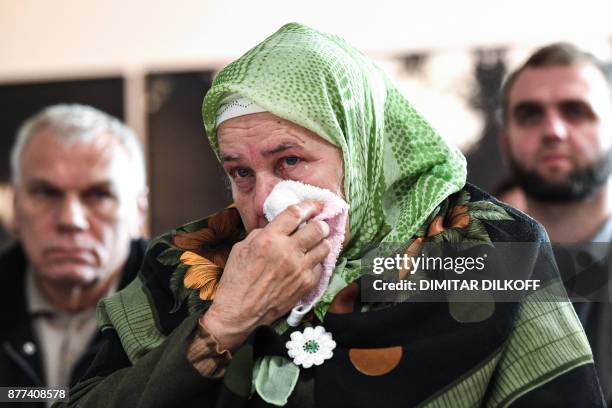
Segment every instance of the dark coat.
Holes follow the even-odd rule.
[[[0,386],[31,387],[41,387],[45,385],[42,357],[39,351],[41,342],[34,333],[33,320],[28,311],[26,296],[26,274],[27,262],[22,247],[18,245],[14,245],[6,250],[0,257],[0,328]],[[124,287],[135,278],[144,257],[145,241],[139,240],[132,242],[129,256],[121,275],[119,289]],[[89,346],[74,366],[71,375],[71,384],[75,383],[85,372],[99,350],[103,339],[101,334],[97,334],[91,341]],[[18,406],[25,407],[43,407],[43,404],[33,403],[26,405],[25,403]]]

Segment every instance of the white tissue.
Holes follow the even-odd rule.
[[[345,233],[345,228],[349,206],[343,199],[329,190],[295,181],[285,180],[277,184],[264,203],[264,213],[268,221],[272,221],[275,217],[291,205],[297,204],[305,200],[315,200],[323,203],[323,210],[313,219],[326,221],[330,228],[330,232],[327,238],[331,246],[331,250],[322,264],[323,270],[319,282],[316,287],[299,302],[293,309],[287,320],[291,326],[297,326],[303,317],[322,296],[328,285],[338,257],[341,251]]]

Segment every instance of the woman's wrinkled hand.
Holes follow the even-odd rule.
[[[298,301],[316,286],[322,272],[322,263],[331,249],[328,242],[329,226],[325,222],[316,220],[309,222],[302,228],[297,229],[301,224],[317,215],[322,209],[322,204],[314,201],[306,201],[289,207],[263,228],[254,230],[242,241],[234,245],[223,272],[213,303],[206,313],[200,317],[200,322],[217,340],[221,349],[234,350],[245,341],[248,336],[257,326],[270,324],[284,315],[296,305]]]

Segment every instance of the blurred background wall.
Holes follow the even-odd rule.
[[[612,3],[586,0],[577,3],[544,0],[484,1],[390,1],[311,0],[304,2],[273,0],[252,1],[242,0],[176,0],[172,1],[134,0],[0,0],[0,222],[10,222],[10,195],[8,184],[8,152],[18,123],[47,104],[63,102],[89,103],[123,119],[141,135],[147,152],[151,196],[150,233],[154,235],[217,210],[230,201],[221,171],[205,141],[200,114],[201,101],[216,71],[289,21],[297,21],[340,35],[375,59],[397,82],[400,89],[449,141],[457,145],[468,155],[470,180],[490,190],[505,176],[497,145],[498,129],[495,117],[498,89],[506,73],[520,63],[536,47],[554,41],[569,40],[609,61],[612,47]]]

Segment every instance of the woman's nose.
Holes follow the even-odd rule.
[[[254,204],[257,216],[262,218],[265,217],[264,212],[264,203],[267,198],[271,192],[278,182],[282,181],[282,178],[270,173],[262,173],[256,175],[254,195]]]

